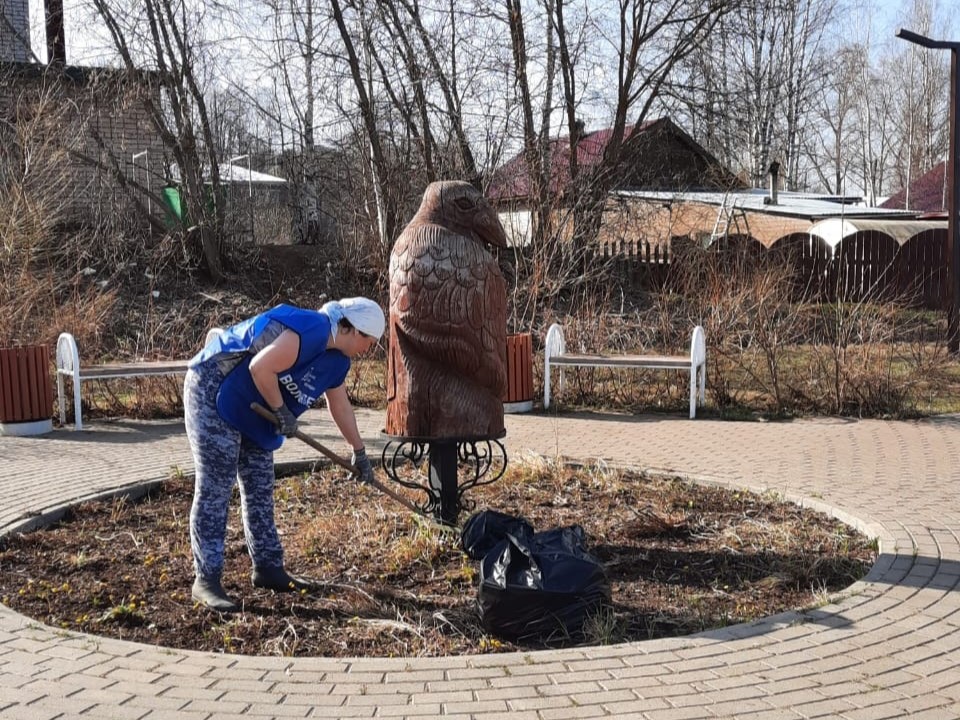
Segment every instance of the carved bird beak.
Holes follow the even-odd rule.
[[[485,208],[484,212],[480,213],[474,226],[477,233],[482,241],[494,247],[507,248],[507,238],[503,227],[495,211],[491,208]]]

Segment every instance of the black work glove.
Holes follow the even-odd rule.
[[[369,483],[374,480],[373,469],[370,461],[366,454],[365,447],[358,450],[354,450],[351,460],[352,464],[357,468],[360,480],[365,483]]]
[[[288,437],[292,437],[297,430],[298,420],[288,408],[285,404],[278,408],[272,410],[277,421],[276,433]]]

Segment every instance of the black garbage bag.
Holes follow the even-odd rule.
[[[462,547],[468,556],[476,560],[481,560],[495,547],[510,535],[529,543],[534,535],[534,529],[527,520],[521,517],[517,517],[493,510],[485,510],[476,513],[469,518],[464,525],[461,534]]]
[[[584,620],[612,601],[610,585],[602,564],[585,549],[583,530],[579,525],[534,534],[530,539],[509,535],[483,558],[480,575],[479,600],[482,625],[487,631],[504,638],[517,640],[575,638],[581,637]]]

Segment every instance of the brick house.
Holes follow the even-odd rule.
[[[116,216],[134,218],[137,213],[116,213],[117,203],[129,203],[131,194],[122,191],[121,184],[131,181],[158,193],[165,175],[163,145],[142,102],[149,93],[158,99],[158,91],[148,73],[131,74],[122,70],[71,66],[65,62],[61,0],[46,0],[47,65],[28,61],[35,56],[25,41],[29,40],[28,0],[0,0],[0,141],[3,145],[0,161],[12,164],[0,172],[15,172],[19,152],[43,150],[43,172],[33,189],[45,190],[43,195],[56,210],[56,222],[68,224],[92,224],[105,216],[108,209]]]
[[[27,62],[31,60],[28,4],[27,0],[0,0],[0,60],[8,60],[18,62]]]
[[[609,242],[620,240],[615,234],[642,234],[648,238],[662,240],[672,237],[688,238],[704,246],[726,239],[749,240],[767,248],[789,236],[806,233],[819,222],[833,218],[844,218],[850,220],[906,220],[916,217],[916,213],[897,209],[866,207],[861,204],[859,196],[835,196],[823,194],[779,191],[773,194],[768,189],[752,188],[726,192],[616,191],[610,195],[621,205],[615,212],[611,207],[611,217],[619,216],[625,228],[608,228]]]
[[[143,94],[153,92],[148,81],[141,78],[131,81],[127,73],[110,69],[95,69],[58,65],[0,62],[0,119],[10,134],[17,134],[17,128],[29,127],[46,135],[46,149],[61,155],[56,165],[57,173],[48,177],[52,192],[62,193],[61,221],[70,224],[90,224],[110,210],[115,210],[118,202],[128,202],[128,195],[121,191],[120,176],[158,193],[164,174],[164,147],[143,106]],[[22,140],[36,143],[39,138],[34,136]]]

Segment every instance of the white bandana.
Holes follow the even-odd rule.
[[[385,325],[385,317],[382,309],[375,301],[362,297],[353,297],[325,303],[319,310],[331,318],[332,335],[336,338],[339,321],[343,318],[349,321],[352,326],[364,334],[380,339],[384,331]]]

